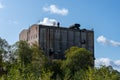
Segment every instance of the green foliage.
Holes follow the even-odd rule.
[[[91,53],[85,49],[84,48],[72,47],[65,52],[65,58],[67,59],[61,60],[48,60],[50,59],[46,57],[44,52],[43,51],[37,44],[32,44],[34,45],[30,46],[24,41],[20,41],[11,47],[8,44],[5,40],[0,38],[0,59],[1,61],[0,66],[2,67],[3,71],[4,72],[0,72],[0,74],[2,73],[1,77],[0,75],[0,80],[120,80],[120,72],[119,72],[115,70],[111,67],[102,66],[99,68],[94,68],[93,65],[93,58]],[[4,59],[2,55],[9,53],[10,55],[9,59],[7,58],[9,57],[4,57],[9,60],[8,61],[3,61]]]
[[[74,80],[86,80],[88,79],[84,79],[86,75],[86,71],[84,70],[80,70],[76,72],[75,71]]]
[[[43,69],[42,74],[40,79],[43,80],[51,80],[51,79],[53,72],[52,72],[48,70],[44,70]]]
[[[12,67],[8,73],[8,77],[7,75],[8,80],[20,80],[22,78],[19,72],[19,68],[18,70],[17,66],[12,66]]]
[[[33,44],[31,47],[32,53],[32,64],[38,66],[39,67],[43,67],[44,65],[44,63],[45,65],[48,60],[44,53],[42,49],[40,49],[40,48],[37,44]]]
[[[50,68],[49,68],[53,73],[53,75],[51,77],[52,79],[57,80],[59,77],[60,80],[63,79],[63,72],[61,68],[62,62],[62,60],[53,60],[51,64],[50,63]]]
[[[4,67],[4,62],[7,60],[8,56],[7,56],[10,52],[9,53],[10,46],[5,39],[0,38],[0,77],[8,72],[6,70]]]
[[[6,57],[7,57],[7,53],[9,53],[9,50],[10,46],[5,39],[0,38],[0,66],[2,66],[2,64]]]
[[[81,68],[81,69],[85,69],[89,67],[87,66],[93,66],[93,59],[92,55],[89,51],[84,48],[72,47],[65,52],[66,56],[66,66],[68,63],[68,67],[71,63],[73,65],[77,65],[75,67],[77,70]],[[72,65],[72,67],[73,67],[73,66]]]
[[[16,49],[17,47],[16,52],[16,53],[18,56],[18,60],[20,61],[21,65],[26,65],[30,63],[31,63],[32,59],[31,61],[32,57],[32,51],[29,46],[27,42],[25,41],[20,41],[16,43]]]
[[[83,80],[120,80],[120,75],[119,75],[117,71],[116,73],[116,71],[112,69],[112,67],[101,66],[100,68],[96,68],[92,69],[94,68],[89,68],[86,72],[85,77],[84,75]]]
[[[69,75],[71,79],[73,78],[71,78],[75,73],[75,72],[84,69],[82,70],[86,70],[88,67],[89,66],[93,66],[93,58],[91,53],[85,49],[84,48],[72,47],[66,51],[65,54],[66,60],[63,61],[63,65],[62,66],[65,72],[63,73],[67,75],[68,73],[68,77]]]
[[[35,76],[40,76],[42,72],[42,68],[43,70],[48,62],[48,60],[44,53],[42,49],[40,49],[40,48],[37,44],[33,44],[31,47],[32,53],[32,60],[31,67],[32,67],[31,71],[33,72]]]

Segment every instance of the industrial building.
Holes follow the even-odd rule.
[[[51,26],[39,24],[35,24],[29,27],[29,29],[25,29],[19,34],[19,38],[20,40],[24,40],[28,42],[31,46],[33,43],[37,43],[44,51],[48,56],[51,56],[52,55],[54,59],[64,59],[64,54],[65,50],[66,50],[71,47],[73,46],[77,46],[82,48],[86,48],[88,50],[92,52],[93,56],[94,59],[94,32],[93,30],[81,29],[80,30],[80,26],[79,24],[75,24],[68,27],[61,27],[58,22],[57,26]]]

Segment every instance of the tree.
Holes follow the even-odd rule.
[[[8,52],[10,47],[6,40],[1,38],[0,39],[0,65],[2,65],[2,63],[5,59],[6,56]]]
[[[40,67],[41,65],[41,67],[46,63],[47,59],[47,57],[46,57],[44,52],[37,44],[33,44],[31,47],[32,53],[32,61],[33,65],[34,63],[38,65],[38,63]]]
[[[105,67],[107,66],[102,66],[99,68],[92,68],[88,67],[90,68],[86,71],[84,77],[80,80],[120,80],[120,73],[112,68],[111,66]],[[78,75],[78,77],[79,77],[79,76]]]
[[[6,58],[9,56],[7,56],[9,52],[10,47],[6,40],[1,38],[0,39],[0,76],[7,73],[8,72],[4,69],[3,68],[4,61],[8,59]]]
[[[14,54],[16,55],[17,61],[16,65],[18,65],[17,68],[18,69],[20,74],[22,78],[26,78],[28,73],[30,72],[30,66],[32,59],[32,51],[30,47],[26,41],[19,41],[15,43],[15,52],[14,50],[15,53]]]
[[[15,54],[17,54],[18,60],[21,64],[22,65],[24,66],[30,63],[31,63],[32,59],[32,51],[27,42],[25,41],[18,41],[16,44],[16,49]]]
[[[42,70],[46,65],[48,61],[47,57],[46,57],[44,52],[43,51],[37,44],[33,44],[31,47],[32,53],[32,58],[31,63],[32,61],[31,66],[32,64],[32,70],[35,74],[35,76],[40,76],[40,74]]]
[[[54,72],[53,73],[51,77],[53,80],[59,80],[57,79],[62,80],[63,80],[63,72],[61,68],[62,62],[62,60],[52,60],[52,62],[50,66],[50,71]]]
[[[90,52],[87,50],[83,48],[75,47],[71,47],[70,49],[66,50],[65,55],[66,60],[63,61],[63,65],[62,66],[65,72],[66,70],[67,74],[71,77],[70,78],[74,75],[76,71],[83,70],[89,69],[88,68],[88,66],[93,66],[94,65],[93,62],[93,58],[91,52]]]

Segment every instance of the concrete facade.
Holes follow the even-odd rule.
[[[35,25],[32,25],[29,29],[21,31],[21,32],[19,36],[20,40],[24,40],[26,41],[31,45],[36,42],[44,51],[48,56],[53,56],[53,58],[58,59],[62,59],[64,58],[64,54],[65,50],[73,46],[77,46],[80,47],[85,48],[90,51],[92,52],[93,56],[94,59],[94,32],[93,30],[79,29],[79,25],[78,24],[70,26],[69,28],[62,27],[56,26],[50,26],[34,24]]]

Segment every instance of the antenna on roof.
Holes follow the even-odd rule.
[[[57,23],[57,27],[60,27],[60,23],[58,21]]]

